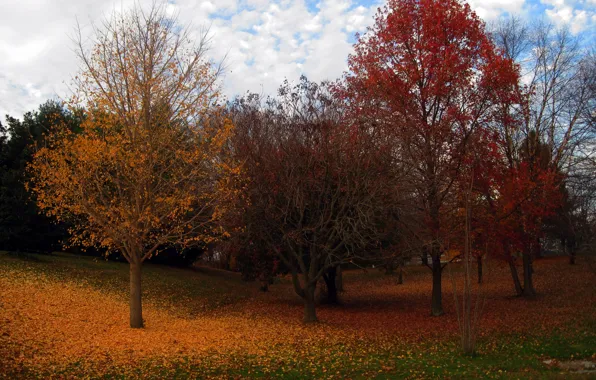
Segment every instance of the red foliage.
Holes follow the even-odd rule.
[[[382,126],[383,131],[393,135],[401,149],[398,155],[412,167],[412,182],[427,204],[429,234],[434,239],[445,238],[440,221],[443,204],[453,192],[455,183],[460,180],[473,140],[488,140],[490,146],[495,146],[494,135],[486,133],[493,125],[503,119],[503,104],[518,102],[517,84],[519,79],[518,67],[497,51],[486,35],[483,23],[469,7],[455,0],[391,0],[376,16],[375,24],[364,36],[359,36],[354,53],[349,59],[350,72],[345,78],[346,85],[342,95],[349,99],[357,116],[367,116]],[[482,139],[471,137],[475,133],[482,134]]]
[[[474,175],[473,185],[476,196],[474,206],[474,233],[483,237],[484,241],[492,245],[489,253],[509,260],[512,252],[523,252],[543,234],[543,220],[553,214],[562,201],[560,189],[561,174],[544,162],[537,162],[530,157],[522,157],[510,166],[502,153],[505,142],[496,137],[490,142],[475,144],[475,158],[472,165]]]
[[[408,174],[408,189],[401,191],[415,195],[418,225],[415,230],[424,249],[430,251],[437,287],[433,289],[433,315],[442,314],[440,287],[442,266],[440,262],[441,253],[453,242],[461,239],[463,227],[461,210],[464,192],[469,186],[471,173],[476,160],[476,145],[482,144],[495,153],[489,159],[498,161],[497,134],[491,132],[500,123],[508,121],[508,105],[520,103],[518,87],[519,77],[518,67],[496,49],[486,34],[483,23],[468,5],[456,0],[389,0],[386,6],[377,14],[374,26],[364,35],[358,37],[354,54],[349,57],[350,72],[345,76],[345,88],[342,95],[348,99],[355,117],[367,120],[388,139],[394,139],[396,159]],[[495,170],[487,174],[498,175]]]

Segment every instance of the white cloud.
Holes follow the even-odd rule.
[[[118,5],[90,0],[71,1],[67,4],[57,4],[51,1],[21,0],[3,0],[0,4],[0,118],[8,113],[19,118],[25,111],[34,110],[43,100],[67,95],[66,85],[77,70],[77,62],[73,51],[74,45],[70,37],[73,37],[77,18],[82,26],[89,30],[89,22],[120,8],[120,3],[126,9],[134,0],[125,1],[119,0]]]
[[[596,0],[541,0],[541,3],[547,7],[545,13],[550,20],[559,26],[568,25],[572,33],[576,34],[588,30],[592,30],[592,34],[596,29]]]
[[[373,21],[373,15],[384,0],[319,0],[314,6],[312,0],[170,0],[166,12],[178,15],[182,24],[191,25],[197,36],[201,27],[209,26],[213,38],[211,54],[215,61],[226,56],[227,71],[223,83],[225,92],[229,97],[249,91],[273,93],[285,77],[294,81],[303,73],[313,80],[336,79],[346,69],[346,56],[350,53],[353,33],[364,31]],[[0,0],[0,115],[7,113],[19,117],[23,112],[34,109],[45,99],[57,96],[65,97],[68,93],[66,84],[77,71],[77,63],[73,50],[74,44],[69,37],[73,35],[77,18],[83,27],[84,33],[89,33],[91,22],[100,20],[111,12],[126,9],[138,1],[147,7],[153,0],[113,0],[106,1],[88,0]],[[594,9],[588,4],[596,4],[596,0],[541,0],[549,11],[547,15],[555,20],[570,21],[578,25],[577,30],[595,21]],[[504,12],[518,14],[525,11],[530,0],[469,0],[470,4],[485,20],[492,20]],[[540,0],[532,0],[535,6]]]
[[[521,13],[526,2],[525,0],[468,0],[470,5],[480,17],[487,21],[493,21],[505,12],[512,14],[519,14]]]

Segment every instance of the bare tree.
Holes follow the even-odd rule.
[[[455,302],[455,306],[460,333],[462,349],[464,353],[470,355],[475,352],[476,342],[479,332],[479,323],[484,307],[486,299],[479,282],[475,299],[474,300],[471,277],[471,267],[473,239],[472,234],[472,205],[471,198],[473,197],[472,184],[470,184],[470,188],[465,190],[465,220],[463,246],[463,252],[464,282],[461,296],[457,288],[455,276],[450,272],[453,288]]]

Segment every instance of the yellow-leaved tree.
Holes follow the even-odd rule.
[[[197,243],[210,243],[225,234],[219,223],[236,192],[233,184],[239,172],[239,166],[228,160],[226,152],[228,139],[234,127],[222,115],[217,105],[219,87],[218,78],[221,71],[205,55],[207,44],[206,33],[200,34],[198,43],[191,42],[189,29],[181,28],[176,21],[168,16],[163,5],[154,5],[149,11],[135,8],[127,12],[115,13],[99,27],[94,28],[94,44],[88,50],[80,37],[77,46],[82,69],[76,79],[75,104],[85,106],[86,116],[80,131],[62,131],[50,136],[45,146],[38,150],[29,169],[33,177],[29,185],[41,209],[46,213],[70,224],[71,243],[84,246],[102,246],[109,252],[120,252],[130,264],[130,327],[143,328],[141,298],[141,263],[170,244],[182,247]]]

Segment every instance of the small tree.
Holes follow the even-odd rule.
[[[141,263],[164,247],[172,244],[181,247],[194,243],[213,241],[222,233],[217,223],[223,214],[225,200],[231,196],[231,176],[239,172],[222,154],[233,126],[211,112],[218,95],[217,80],[219,72],[205,57],[206,39],[203,35],[198,45],[190,44],[187,30],[180,31],[176,21],[167,17],[162,6],[155,6],[147,12],[137,8],[121,14],[115,14],[99,28],[95,29],[96,39],[93,48],[87,52],[79,38],[79,56],[83,69],[76,79],[78,101],[86,103],[87,114],[79,133],[74,134],[65,129],[51,138],[49,142],[37,152],[29,168],[33,177],[30,185],[42,210],[59,220],[70,220],[71,243],[86,246],[102,246],[109,252],[119,251],[130,264],[130,327],[143,328],[141,297]]]
[[[485,302],[484,293],[482,295],[479,284],[475,301],[472,293],[471,268],[472,250],[473,240],[471,228],[472,212],[471,200],[472,194],[472,186],[468,189],[464,190],[464,202],[465,206],[463,211],[465,212],[464,223],[463,255],[464,281],[461,297],[461,305],[458,296],[458,292],[455,277],[451,273],[455,302],[455,306],[460,333],[462,349],[464,353],[470,355],[475,352],[476,345],[476,341],[479,331],[479,320],[483,310]]]

